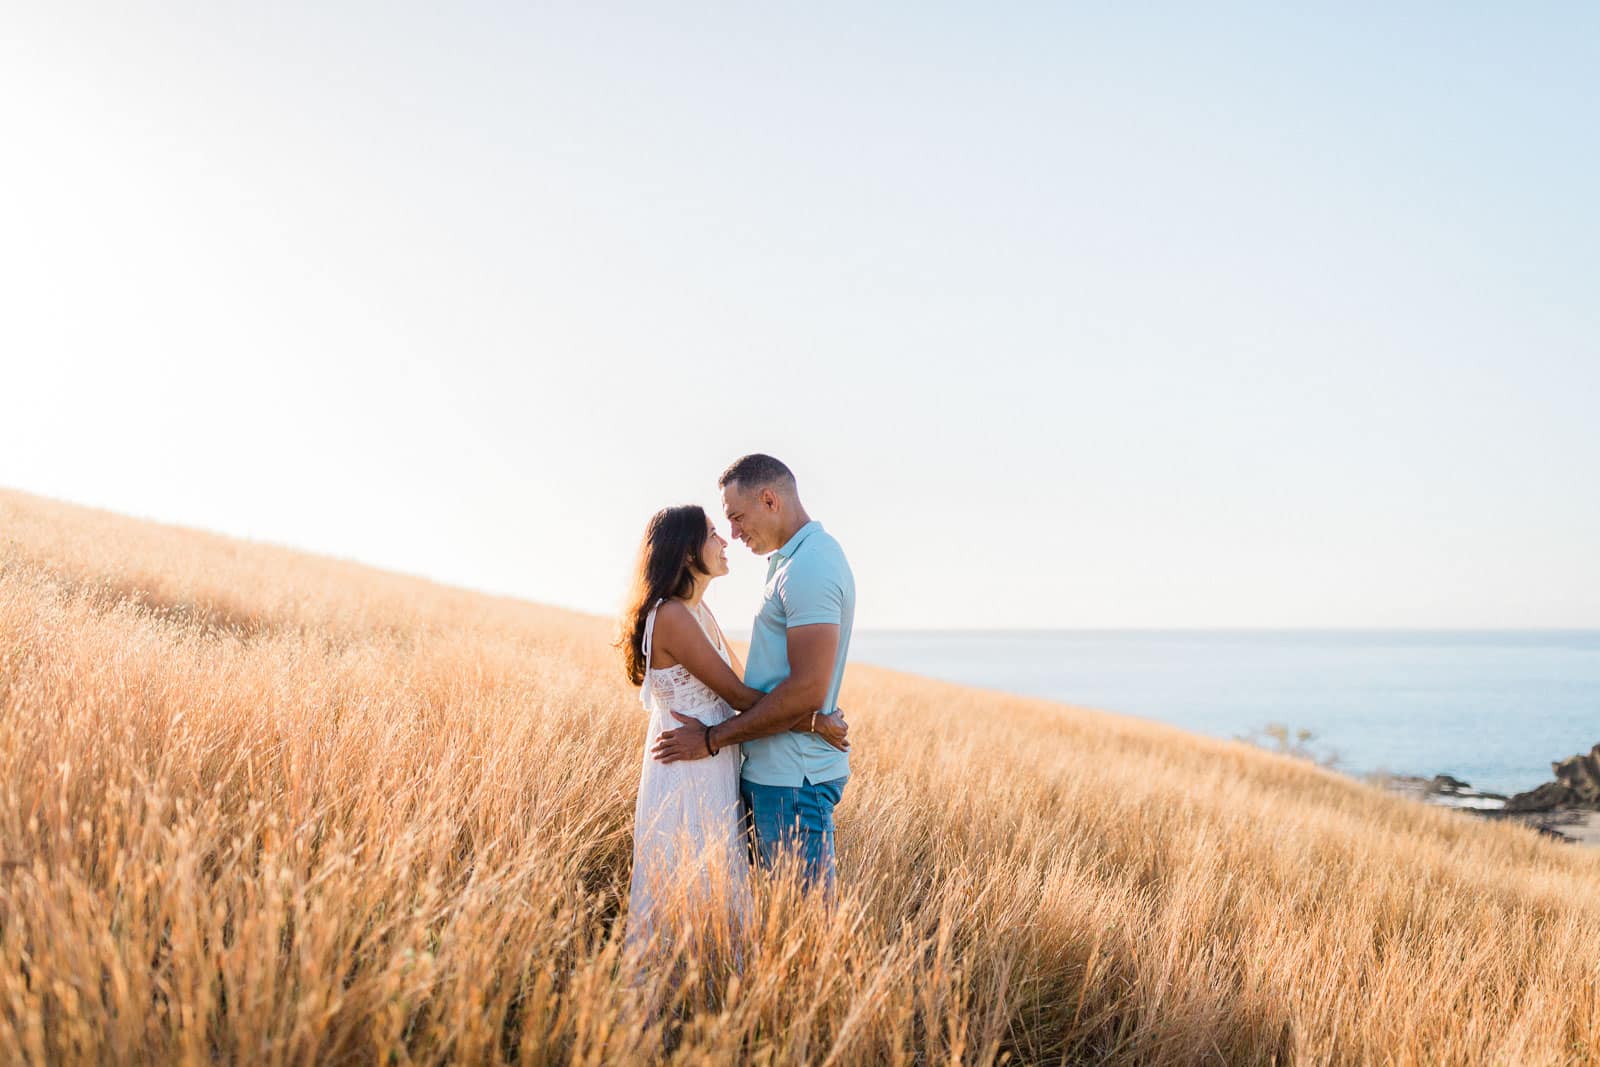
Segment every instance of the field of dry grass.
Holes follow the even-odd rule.
[[[1600,1062],[1600,854],[1409,802],[1307,764],[1133,720],[852,666],[843,701],[852,711],[854,776],[838,815],[843,897],[831,915],[778,879],[761,882],[757,920],[736,974],[722,954],[638,968],[619,952],[643,722],[602,620],[0,490],[0,1061],[284,1064],[493,1062],[872,1063],[969,1062],[1539,1064]]]

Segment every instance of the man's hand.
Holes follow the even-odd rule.
[[[815,721],[815,733],[830,745],[842,751],[848,751],[850,746],[847,737],[848,727],[841,708],[833,713],[817,715]]]
[[[707,740],[709,732],[707,726],[698,719],[673,711],[671,715],[685,725],[661,734],[657,739],[651,753],[652,757],[664,763],[705,758],[712,756]]]

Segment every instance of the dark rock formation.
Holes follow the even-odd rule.
[[[1569,802],[1575,791],[1571,785],[1561,781],[1548,783],[1517,798],[1524,806],[1513,810],[1503,795],[1478,791],[1468,783],[1449,775],[1437,775],[1430,779],[1418,776],[1383,774],[1372,779],[1376,784],[1426,804],[1448,807],[1491,821],[1506,821],[1521,824],[1552,840],[1600,846],[1600,815],[1572,806]],[[1570,764],[1587,761],[1591,773],[1595,768],[1600,745],[1587,757],[1578,757],[1552,765],[1559,773]],[[1585,772],[1575,767],[1567,773],[1568,778],[1581,777]]]
[[[1381,773],[1369,776],[1370,780],[1390,790],[1405,794],[1427,803],[1442,806],[1480,810],[1500,810],[1506,799],[1505,795],[1476,789],[1467,782],[1447,774],[1436,775],[1430,779],[1417,776]]]
[[[1472,792],[1470,784],[1447,774],[1441,774],[1433,777],[1424,787],[1424,791],[1429,795],[1444,794],[1458,794],[1464,792]]]
[[[1515,795],[1507,800],[1504,810],[1508,812],[1542,812],[1562,808],[1600,809],[1600,743],[1586,755],[1576,755],[1552,764],[1556,780],[1542,784],[1533,790]]]

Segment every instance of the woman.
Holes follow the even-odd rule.
[[[693,716],[708,727],[752,706],[765,694],[742,683],[743,667],[702,597],[712,580],[729,572],[725,541],[700,507],[691,505],[662,509],[649,520],[619,641],[630,681],[641,686],[641,701],[650,713],[635,816],[634,859],[627,938],[630,948],[645,944],[664,922],[668,907],[681,908],[680,920],[693,920],[687,936],[720,938],[729,931],[702,907],[707,898],[724,895],[730,917],[743,917],[749,901],[748,864],[739,791],[740,757],[737,744],[723,747],[711,757],[665,764],[650,757],[648,744],[661,734],[680,725],[670,712]],[[843,713],[816,717],[817,732],[837,748],[846,748]]]

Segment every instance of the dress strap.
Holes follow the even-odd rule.
[[[702,600],[699,609],[699,623],[706,639],[719,655],[726,652],[726,648],[722,636],[722,628],[717,623],[717,618],[706,605],[706,601]]]
[[[646,708],[650,707],[651,697],[651,687],[650,682],[653,633],[657,612],[665,598],[659,598],[648,614],[644,627],[642,651],[644,666],[644,675],[640,689],[640,701]]]

